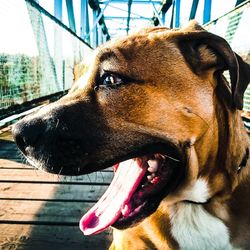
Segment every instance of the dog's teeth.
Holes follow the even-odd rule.
[[[125,204],[123,208],[121,210],[122,215],[125,217],[127,217],[131,211],[131,206],[129,204]]]
[[[148,175],[147,177],[148,181],[151,181],[154,177],[152,175]]]
[[[147,170],[152,173],[153,173],[157,172],[158,168],[158,164],[159,165],[157,160],[148,160],[148,164],[149,166]]]
[[[151,180],[153,180],[153,178],[157,175],[154,173],[149,174],[151,175],[147,175],[147,179],[150,183]]]

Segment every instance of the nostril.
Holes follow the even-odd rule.
[[[43,135],[46,128],[46,124],[43,121],[35,119],[33,120],[22,120],[15,124],[12,130],[12,133],[15,141],[20,150],[25,153],[25,151],[26,147],[31,146],[35,146],[41,136],[42,135]]]

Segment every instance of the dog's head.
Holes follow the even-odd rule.
[[[217,193],[223,193],[225,186],[232,186],[230,178],[234,179],[237,171],[237,167],[244,156],[246,143],[241,135],[238,140],[243,140],[242,146],[229,146],[235,158],[229,158],[223,144],[233,145],[230,129],[240,130],[243,125],[232,125],[231,117],[238,117],[236,109],[242,109],[243,94],[249,81],[249,66],[243,62],[241,58],[235,54],[225,40],[204,30],[195,23],[191,23],[186,29],[173,31],[162,28],[152,28],[143,30],[124,38],[109,42],[96,50],[87,74],[78,80],[66,96],[18,122],[14,127],[13,132],[17,145],[31,164],[52,173],[68,175],[81,175],[115,165],[116,174],[110,187],[98,204],[83,218],[81,226],[86,234],[96,233],[113,224],[118,227],[125,227],[152,214],[158,207],[162,200],[190,200],[196,202],[205,202]],[[197,198],[191,195],[191,189],[195,186],[206,188],[206,194]],[[229,70],[231,81],[231,88],[222,74],[224,70]]]

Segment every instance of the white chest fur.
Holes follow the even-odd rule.
[[[180,248],[183,250],[229,250],[233,249],[230,243],[229,234],[228,229],[222,221],[208,213],[201,205],[186,203],[180,203],[175,206],[171,212],[171,222],[172,228],[171,230],[172,234],[179,244]]]

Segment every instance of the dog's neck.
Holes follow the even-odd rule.
[[[250,164],[248,160],[249,158],[249,152],[250,144],[249,137],[243,123],[241,116],[241,112],[233,107],[231,93],[227,85],[229,85],[224,77],[220,77],[217,83],[217,87],[215,91],[216,101],[215,109],[216,119],[218,123],[218,129],[219,133],[218,136],[219,146],[217,159],[216,164],[223,167],[227,173],[229,180],[229,184],[231,187],[231,192],[239,185],[240,185],[243,179],[250,174],[250,167],[246,167]]]
[[[196,226],[200,225],[198,222],[208,225],[207,229],[201,228],[197,231],[204,234],[208,238],[207,245],[214,243],[209,239],[214,239],[219,244],[217,249],[231,249],[230,240],[229,236],[234,230],[234,219],[236,215],[233,210],[236,206],[243,214],[245,209],[242,202],[243,198],[238,199],[238,196],[246,197],[249,193],[246,183],[249,181],[250,172],[249,149],[250,145],[248,136],[241,120],[240,111],[225,108],[221,106],[218,111],[218,139],[219,143],[217,156],[214,163],[210,161],[208,165],[202,167],[202,169],[211,169],[204,178],[208,181],[207,190],[210,195],[206,201],[199,201],[187,200],[179,202],[170,207],[173,211],[171,216],[172,234],[180,246],[187,244],[190,235],[185,233],[182,234],[181,228],[185,225],[189,230],[190,234],[193,230],[192,241],[189,249],[200,249],[192,245],[195,241],[199,246],[200,240],[198,236],[195,238],[196,232],[196,228],[191,229],[195,218]],[[186,223],[191,216],[193,219],[191,224]],[[219,168],[212,170],[213,164]],[[180,214],[187,213],[185,218]],[[234,200],[238,200],[239,203],[234,203]],[[214,230],[219,227],[221,230]],[[222,238],[227,240],[220,241]],[[243,218],[237,214],[237,217]],[[209,229],[214,228],[213,231]],[[238,236],[238,232],[235,234]]]
[[[200,249],[201,240],[200,233],[206,238],[206,246],[210,246],[215,243],[215,249],[232,249],[230,242],[233,233],[235,238],[240,237],[240,232],[234,229],[234,218],[243,220],[242,225],[245,220],[240,214],[232,212],[232,207],[236,207],[240,206],[240,211],[244,214],[248,208],[242,205],[244,197],[247,197],[249,193],[244,186],[244,179],[250,173],[249,158],[249,139],[242,123],[239,111],[229,110],[221,105],[218,110],[218,128],[219,132],[218,137],[219,144],[218,151],[214,153],[214,161],[205,161],[209,165],[203,166],[203,170],[211,168],[216,164],[224,174],[224,178],[218,178],[219,182],[226,182],[219,185],[217,190],[214,190],[213,195],[206,200],[202,201],[183,200],[171,203],[169,201],[171,194],[161,204],[156,212],[136,226],[125,230],[114,230],[114,245],[123,245],[125,250],[131,248],[130,241],[133,239],[142,244],[141,250],[146,242],[152,244],[155,248],[176,249],[186,244],[191,237],[192,240],[189,245],[191,249]],[[215,184],[211,184],[214,177],[214,173],[207,173],[208,189]],[[209,144],[201,141],[198,142],[207,148]],[[144,235],[146,240],[142,240],[138,235]],[[200,186],[194,185],[201,193]],[[152,243],[146,236],[151,235]],[[204,194],[200,193],[200,197],[204,198]],[[203,136],[206,142],[207,137]],[[197,195],[197,191],[192,193]],[[201,225],[206,225],[204,229]],[[198,153],[198,146],[196,143]]]

